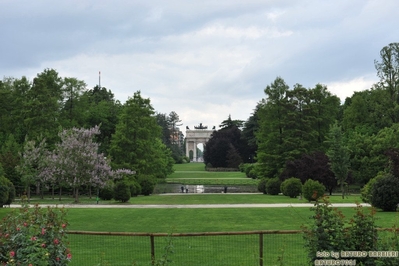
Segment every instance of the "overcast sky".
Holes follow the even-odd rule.
[[[368,89],[377,81],[374,59],[379,60],[379,51],[390,43],[399,41],[399,1],[395,0],[244,0],[157,0],[135,1],[71,0],[65,1],[43,0],[26,1],[10,0],[0,0],[0,76],[20,78],[25,75],[31,80],[46,68],[54,68],[63,77],[74,77],[87,83],[89,89],[98,84],[98,74],[101,70],[101,86],[111,90],[122,104],[139,89],[143,97],[150,98],[155,111],[162,113],[176,112],[182,121],[184,129],[202,123],[210,127],[217,126],[231,114],[232,119],[247,120],[258,102],[264,97],[264,88],[280,75],[291,88],[297,83],[311,89],[318,83],[327,85],[328,89],[343,100],[357,91]]]

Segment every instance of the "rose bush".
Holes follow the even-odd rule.
[[[25,206],[21,207],[18,211],[14,211],[5,217],[0,223],[0,265],[26,265],[45,266],[49,265],[54,266],[67,265],[72,257],[71,253],[67,246],[67,241],[66,228],[68,224],[66,220],[66,209],[50,208],[43,209],[36,205],[32,208]]]

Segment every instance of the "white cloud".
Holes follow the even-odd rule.
[[[377,78],[372,78],[368,76],[357,77],[353,79],[344,81],[327,82],[326,84],[329,91],[340,98],[342,102],[348,97],[351,97],[353,94],[355,92],[367,90],[372,88],[373,84],[374,84],[378,81]]]

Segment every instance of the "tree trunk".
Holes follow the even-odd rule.
[[[344,182],[341,182],[340,186],[341,186],[342,195],[342,199],[344,199],[345,192],[344,187]]]
[[[59,190],[59,201],[63,200],[61,198],[61,196],[62,188],[60,185]]]
[[[78,203],[79,201],[79,189],[77,186],[75,189],[75,203]]]

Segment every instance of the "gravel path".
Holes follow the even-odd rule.
[[[93,204],[89,205],[77,204],[61,204],[57,205],[51,204],[40,204],[41,207],[48,207],[46,206],[56,207],[54,206],[69,208],[270,208],[293,207],[305,207],[309,208],[315,205],[311,203],[296,203],[292,204],[286,203],[276,203],[274,204],[198,204],[176,205],[109,205]],[[356,204],[352,203],[336,203],[330,205],[333,207],[356,207]],[[13,204],[9,207],[14,208],[18,208],[22,205]],[[362,202],[361,206],[369,207],[370,205]]]

